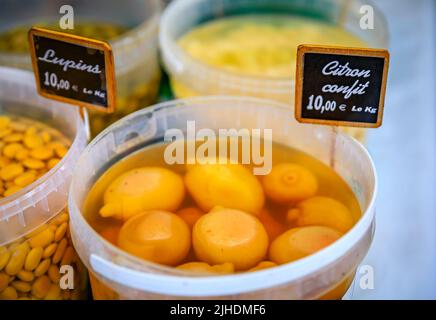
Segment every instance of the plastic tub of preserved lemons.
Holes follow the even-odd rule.
[[[330,127],[299,124],[289,114],[289,107],[283,103],[255,98],[212,96],[169,101],[137,112],[112,125],[94,139],[83,152],[74,173],[69,196],[72,237],[76,250],[89,270],[94,299],[191,299],[214,298],[239,299],[337,299],[343,296],[354,277],[354,273],[369,248],[374,233],[374,204],[377,186],[375,168],[369,155],[362,145],[350,137],[337,132]],[[238,143],[225,155],[222,151],[232,142]],[[230,132],[227,138],[220,136],[224,129]],[[247,145],[252,154],[246,158],[246,151]],[[211,149],[205,153],[205,140]]]
[[[87,136],[85,126],[76,107],[43,98],[36,93],[33,73],[1,67],[0,72],[0,299],[79,299],[87,296],[87,273],[72,246],[69,229],[69,217],[67,209],[67,196],[74,165],[87,142]],[[68,279],[60,278],[69,271]]]
[[[359,28],[362,15],[359,10],[367,2],[359,0],[348,1],[332,0],[299,1],[293,0],[258,0],[254,1],[238,0],[227,1],[189,0],[176,0],[169,5],[162,16],[160,31],[160,47],[164,64],[170,76],[172,88],[176,97],[181,98],[202,95],[230,94],[269,98],[294,105],[294,84],[297,46],[301,44],[318,44],[354,47],[387,47],[387,28],[383,15],[374,8],[374,29],[364,29]],[[364,129],[354,128],[343,128],[359,140],[364,140]]]
[[[110,115],[92,112],[90,119],[92,135],[95,135],[109,124],[138,109],[156,102],[160,78],[160,70],[157,55],[157,47],[158,25],[162,5],[160,0],[137,1],[129,0],[120,2],[99,0],[95,1],[75,0],[68,3],[74,10],[74,30],[62,30],[63,31],[94,38],[109,41],[113,49],[115,62],[117,89],[117,99],[116,112]],[[27,31],[32,26],[40,26],[60,30],[59,21],[62,16],[59,11],[65,3],[59,0],[41,3],[37,0],[26,1],[25,6],[14,1],[3,1],[0,5],[0,65],[28,69],[32,69],[28,48]]]

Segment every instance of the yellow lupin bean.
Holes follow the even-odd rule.
[[[59,299],[60,295],[60,289],[58,285],[54,284],[52,284],[49,289],[47,294],[44,299],[47,300],[55,300]]]
[[[75,254],[74,250],[72,246],[70,246],[66,249],[61,261],[61,266],[64,265],[71,265],[72,262]]]
[[[66,232],[68,227],[68,223],[66,222],[65,222],[62,224],[56,229],[55,234],[54,240],[57,242],[58,242],[63,238],[64,238]]]
[[[0,156],[0,168],[2,168],[8,165],[9,163],[10,165],[10,159],[6,157],[2,156]]]
[[[41,160],[47,160],[53,157],[53,150],[49,149],[51,148],[43,147],[39,147],[30,151],[30,156],[36,159]]]
[[[15,159],[19,161],[23,161],[25,159],[29,157],[29,151],[26,149],[22,148],[17,151],[16,151],[15,155]]]
[[[38,277],[44,275],[48,270],[51,264],[50,259],[46,259],[42,261],[34,271],[35,278],[36,277]]]
[[[52,243],[44,249],[43,256],[44,259],[49,258],[54,254],[57,248],[57,243]]]
[[[47,164],[48,168],[51,169],[57,165],[60,161],[60,159],[56,158],[52,158],[54,159],[50,159]]]
[[[3,272],[0,272],[0,292],[2,291],[8,286],[10,277],[9,275]]]
[[[36,159],[31,158],[27,158],[22,162],[25,167],[30,169],[34,169],[38,170],[43,168],[45,167],[45,163],[43,161]]]
[[[49,291],[51,286],[51,282],[49,278],[44,275],[37,278],[32,285],[31,290],[32,295],[40,299],[42,299],[46,297]]]
[[[9,260],[11,254],[10,253],[5,247],[0,247],[0,271],[5,267]]]
[[[44,143],[47,143],[51,141],[51,136],[49,132],[45,131],[41,133],[41,137]]]
[[[0,116],[0,129],[2,129],[7,128],[11,121],[11,119],[7,116]]]
[[[65,238],[61,240],[58,245],[56,251],[53,256],[52,258],[52,262],[55,264],[56,264],[61,261],[62,258],[64,254],[68,244],[67,240]]]
[[[15,276],[21,280],[23,281],[30,282],[34,280],[34,276],[33,272],[24,270],[22,270]]]
[[[13,276],[17,274],[23,268],[25,261],[27,255],[29,251],[29,247],[27,243],[25,241],[24,243],[18,246],[13,252],[10,258],[8,263],[5,268],[6,273]]]
[[[41,247],[34,247],[29,253],[26,258],[24,268],[28,271],[33,271],[39,264],[41,260],[43,253],[44,249]]]
[[[25,134],[28,135],[35,135],[37,133],[37,129],[36,126],[31,126],[29,127],[25,130]]]
[[[55,152],[58,157],[63,158],[66,154],[68,150],[65,146],[60,146],[55,148]]]
[[[31,247],[34,248],[39,247],[43,247],[43,248],[50,244],[54,239],[54,232],[49,228],[48,228],[43,231],[29,239],[28,241]]]
[[[24,137],[23,134],[19,133],[16,133],[8,135],[3,138],[3,141],[9,143],[19,142],[22,141]]]
[[[9,125],[10,128],[15,131],[20,132],[25,132],[28,126],[28,124],[20,122],[12,121]]]
[[[68,214],[64,212],[64,213],[59,214],[58,216],[54,218],[51,222],[52,223],[56,225],[58,225],[68,221],[69,219]]]
[[[9,244],[8,249],[11,253],[16,250],[21,243],[19,242],[15,242],[11,244]]]
[[[48,228],[48,225],[44,224],[40,226],[35,229],[25,236],[25,238],[29,239],[38,234],[44,230]]]
[[[27,171],[14,179],[14,183],[19,187],[24,187],[36,180],[36,175],[35,173],[31,171]]]
[[[19,151],[24,150],[23,146],[21,144],[17,143],[11,143],[4,146],[3,151],[3,155],[8,158],[11,159],[13,159]]]
[[[9,188],[5,190],[3,195],[5,196],[3,197],[7,197],[10,196],[15,193],[22,189],[22,187],[15,185],[11,185],[13,186],[7,187]]]
[[[54,265],[50,265],[50,266],[48,270],[48,276],[53,283],[58,283],[60,279],[60,274],[58,266]]]
[[[14,287],[17,291],[22,292],[29,292],[31,289],[31,285],[27,282],[19,280],[16,280],[11,283],[12,287]]]
[[[0,293],[0,300],[15,300],[18,298],[18,294],[16,290],[16,289],[11,286],[9,286],[1,292]]]
[[[28,134],[30,135],[26,135],[23,140],[26,147],[30,149],[34,149],[42,146],[44,142],[43,142],[42,138],[35,134]]]
[[[5,138],[3,137],[7,136],[12,133],[12,130],[10,129],[1,129],[0,132],[0,138]]]
[[[23,173],[24,169],[22,165],[16,163],[12,163],[4,167],[0,170],[0,178],[7,181],[11,180]]]

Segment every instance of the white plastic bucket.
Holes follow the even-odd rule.
[[[181,299],[208,298],[247,299],[309,299],[318,298],[352,275],[366,253],[372,240],[374,228],[374,204],[377,186],[375,168],[370,156],[364,147],[351,137],[339,133],[331,127],[299,124],[295,120],[286,105],[268,100],[239,97],[206,97],[170,101],[135,113],[119,121],[97,136],[84,151],[77,165],[70,191],[69,202],[73,242],[79,255],[94,277],[92,283],[95,298],[126,299],[164,299],[177,298]],[[273,129],[273,141],[296,148],[320,160],[334,169],[350,186],[358,199],[363,215],[354,227],[335,243],[315,254],[292,263],[256,272],[217,276],[190,276],[182,271],[145,261],[125,253],[102,238],[88,223],[82,215],[83,204],[89,190],[103,172],[120,159],[148,145],[162,140],[166,130],[172,128],[185,129],[188,120],[195,120],[197,129],[206,128],[217,129],[222,128]]]

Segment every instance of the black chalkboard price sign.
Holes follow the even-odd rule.
[[[103,41],[78,36],[41,28],[34,27],[29,32],[29,38],[32,61],[38,92],[43,96],[53,99],[108,113],[114,112],[115,107],[115,90],[114,63],[112,50],[109,44]]]
[[[297,52],[297,66],[295,100],[295,117],[299,122],[331,125],[375,128],[381,126],[382,122],[389,58],[388,50],[376,49],[331,47],[308,45],[300,45]]]

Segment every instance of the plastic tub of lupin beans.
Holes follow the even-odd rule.
[[[305,125],[297,123],[290,115],[286,104],[256,98],[215,96],[191,98],[166,102],[137,112],[110,126],[89,144],[78,161],[71,186],[69,197],[72,239],[79,255],[89,271],[93,295],[95,299],[203,299],[208,298],[231,299],[296,299],[341,298],[349,286],[356,269],[368,250],[373,237],[375,218],[374,211],[377,183],[374,165],[366,149],[357,141],[326,126]],[[144,213],[133,215],[121,228],[118,235],[104,235],[96,223],[103,223],[101,216],[91,216],[88,203],[101,209],[101,197],[89,197],[105,188],[113,196],[113,190],[98,184],[101,179],[113,179],[115,173],[119,178],[122,167],[141,171],[141,166],[157,166],[168,168],[158,154],[152,154],[150,150],[160,144],[168,130],[180,130],[189,136],[186,127],[189,121],[194,121],[198,132],[203,129],[217,133],[222,129],[272,129],[272,142],[284,147],[298,150],[335,172],[351,193],[359,212],[354,225],[335,242],[313,254],[294,261],[259,271],[236,271],[229,274],[194,274],[179,269],[179,264],[165,265],[139,258],[121,249],[121,234],[126,225]],[[221,190],[226,200],[232,198],[237,206],[244,201],[240,197],[234,197],[239,187],[231,188],[228,182]],[[134,192],[150,181],[143,177],[135,182],[131,179],[122,185]],[[152,241],[166,238],[164,228],[152,232]],[[173,192],[168,190],[155,195],[153,199],[162,198],[166,204]],[[144,244],[143,252],[154,252],[156,258],[166,254]],[[125,203],[120,199],[113,205],[128,209],[134,200]],[[213,186],[202,183],[199,191],[208,195]],[[184,176],[186,188],[192,193],[188,186],[187,173],[176,172]],[[137,222],[138,230],[145,230],[148,224]],[[199,256],[194,243],[195,255],[192,259],[205,259]],[[130,163],[128,159],[140,159],[141,164]],[[194,225],[192,241],[196,241],[194,235],[199,220]],[[177,241],[171,245],[171,253],[176,249]],[[131,239],[137,239],[133,228]],[[250,248],[240,254],[244,258]],[[300,159],[305,159],[293,155],[293,160]],[[271,250],[268,258],[274,260]],[[289,161],[287,155],[280,160]],[[209,180],[209,176],[197,177]],[[330,187],[325,192],[331,194]],[[138,238],[144,237],[142,231]]]
[[[162,5],[160,0],[95,1],[75,0],[68,3],[74,10],[74,29],[62,31],[107,41],[111,44],[114,54],[117,91],[116,111],[112,114],[90,112],[91,133],[94,135],[111,123],[134,111],[156,102],[160,78],[160,70],[157,56],[158,52],[157,46],[158,26]],[[31,26],[39,26],[59,30],[59,19],[63,16],[59,12],[60,8],[67,3],[59,0],[44,2],[37,0],[26,1],[26,5],[10,0],[0,2],[0,65],[27,69],[31,69],[30,57],[28,53],[27,32]]]
[[[175,0],[167,7],[162,16],[159,39],[163,63],[169,75],[173,91],[177,98],[211,95],[234,95],[251,96],[272,99],[289,104],[293,109],[296,59],[296,51],[299,44],[335,45],[349,47],[368,47],[383,48],[387,46],[388,30],[383,14],[373,5],[365,0],[354,0],[350,1],[330,0],[299,1],[295,0],[258,0],[254,1],[238,0]],[[369,5],[373,11],[374,29],[360,27],[361,20]],[[364,128],[340,128],[362,141],[365,135]]]
[[[40,97],[36,92],[33,73],[1,67],[0,72],[0,299],[80,299],[87,296],[87,274],[72,245],[69,229],[69,215],[66,207],[68,190],[74,166],[87,141],[87,131],[76,107]]]

